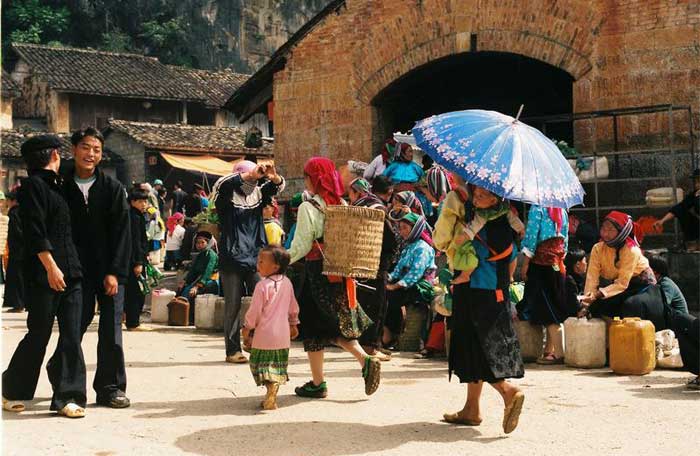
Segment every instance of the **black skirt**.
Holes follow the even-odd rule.
[[[576,314],[577,310],[566,298],[566,288],[565,277],[558,271],[554,270],[552,266],[547,266],[530,263],[525,286],[523,299],[518,306],[519,313],[530,316],[527,321],[539,325],[562,324],[566,319]]]
[[[471,289],[468,283],[455,286],[453,293],[453,312],[450,323],[452,331],[449,358],[449,374],[455,373],[460,379],[461,384],[481,381],[494,383],[507,378],[521,378],[525,374],[518,340],[512,324],[512,318],[507,300],[498,303],[495,290]],[[503,295],[508,296],[507,290]]]
[[[326,276],[322,274],[322,261],[307,261],[305,263],[305,282],[302,292],[303,298],[299,301],[301,328],[301,333],[306,351],[319,351],[331,344],[333,340],[341,336],[347,339],[358,339],[362,334],[372,323],[360,304],[353,309],[349,308],[345,282],[331,283]]]

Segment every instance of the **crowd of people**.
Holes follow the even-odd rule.
[[[562,364],[561,324],[570,316],[617,317],[638,316],[653,322],[657,330],[671,328],[677,332],[686,368],[698,376],[697,319],[689,315],[682,293],[670,278],[663,257],[645,257],[636,225],[629,215],[615,210],[606,215],[590,253],[568,239],[572,229],[566,209],[531,205],[526,218],[513,204],[425,159],[422,167],[415,162],[411,146],[390,139],[366,169],[354,165],[338,168],[329,158],[313,157],[304,166],[305,190],[291,197],[287,212],[293,222],[286,233],[279,218],[278,199],[286,183],[273,166],[240,160],[230,174],[219,179],[208,196],[198,184],[187,194],[178,183],[169,195],[161,181],[135,185],[129,191],[99,169],[103,139],[98,131],[89,127],[72,135],[74,163],[60,172],[59,140],[52,136],[31,137],[21,148],[29,173],[15,198],[20,208],[15,224],[23,240],[10,248],[21,252],[24,287],[18,279],[5,293],[21,295],[29,310],[28,330],[3,375],[3,408],[18,412],[24,409],[23,401],[32,399],[55,317],[59,322],[59,343],[47,367],[54,392],[50,409],[69,417],[85,416],[86,376],[81,341],[95,314],[95,301],[99,304],[98,359],[94,382],[98,404],[116,408],[128,407],[122,335],[122,314],[128,330],[150,330],[139,321],[144,301],[142,276],[163,249],[165,270],[189,264],[176,293],[188,299],[193,317],[197,295],[208,293],[224,295],[225,362],[249,364],[255,383],[268,391],[261,407],[274,410],[279,387],[287,381],[290,340],[299,337],[307,354],[311,379],[295,388],[295,395],[322,399],[330,393],[324,370],[324,349],[335,345],[355,357],[367,396],[377,391],[381,381],[381,362],[388,361],[407,324],[407,309],[418,308],[425,319],[419,358],[446,351],[449,373],[468,385],[466,401],[458,411],[444,414],[446,422],[474,426],[481,424],[480,395],[486,381],[504,398],[503,430],[508,434],[517,427],[526,394],[508,379],[523,377],[524,368],[513,320],[518,319],[546,327],[545,351],[537,363]],[[324,230],[327,206],[347,204],[384,211],[385,217],[378,273],[374,279],[356,280],[323,274]],[[193,219],[207,207],[218,216],[218,233],[198,228]],[[523,299],[513,307],[509,296],[519,267],[520,279],[525,282]],[[450,303],[448,312],[435,312],[432,304],[441,283]],[[448,327],[451,336],[447,345],[430,343],[431,337]],[[252,295],[250,309],[242,316],[242,297]],[[17,276],[17,264],[7,278]],[[688,385],[699,387],[697,377]]]

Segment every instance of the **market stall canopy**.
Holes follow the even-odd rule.
[[[173,167],[185,170],[204,173],[219,176],[231,174],[233,167],[232,163],[226,161],[209,155],[193,156],[185,156],[172,154],[161,152],[161,156]]]

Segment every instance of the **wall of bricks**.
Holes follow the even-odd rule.
[[[668,103],[692,105],[696,132],[700,123],[700,6],[694,0],[595,0],[348,0],[345,7],[331,14],[294,48],[285,68],[276,74],[274,80],[276,159],[282,172],[290,178],[300,178],[305,160],[312,155],[327,156],[340,163],[351,158],[369,160],[380,138],[374,137],[378,114],[371,104],[373,98],[392,82],[416,68],[442,57],[471,51],[472,35],[476,36],[477,50],[516,53],[540,60],[565,70],[574,78],[574,112]],[[663,116],[620,121],[619,133],[626,141],[634,142],[636,138],[656,138],[668,128]],[[610,133],[602,123],[594,131],[584,121],[575,127],[576,140],[583,146],[594,137],[599,142]],[[688,131],[681,115],[677,114],[675,126],[678,131]]]

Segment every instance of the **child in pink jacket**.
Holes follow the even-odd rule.
[[[262,405],[265,410],[277,409],[276,398],[279,386],[288,380],[287,370],[290,341],[298,336],[299,310],[291,281],[284,275],[290,262],[290,257],[286,250],[278,246],[267,246],[260,250],[256,269],[262,278],[255,287],[250,307],[245,317],[245,328],[243,329],[244,345],[251,346],[250,366],[252,374],[258,387],[264,385],[268,390]]]

